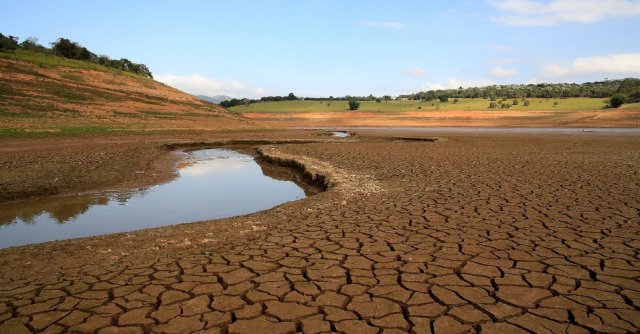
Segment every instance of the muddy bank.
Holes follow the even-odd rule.
[[[158,148],[155,144],[137,143],[89,143],[81,145],[60,143],[52,146],[35,147],[16,151],[0,151],[0,202],[16,200],[27,198],[108,190],[139,188],[165,182],[174,177],[174,166],[180,157],[169,150]]]
[[[21,140],[3,140],[3,146],[0,150],[0,202],[4,202],[29,198],[72,194],[110,190],[120,190],[141,188],[169,181],[175,176],[174,167],[179,158],[173,151],[181,149],[194,149],[208,147],[233,146],[252,147],[256,145],[279,143],[306,143],[327,140],[321,133],[314,131],[292,130],[254,132],[248,140],[246,133],[197,133],[189,135],[182,134],[154,136],[105,137],[85,138],[69,138]]]

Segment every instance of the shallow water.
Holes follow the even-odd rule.
[[[345,138],[350,136],[351,135],[347,132],[343,131],[333,131],[332,134],[333,137]]]
[[[268,209],[283,203],[305,197],[305,191],[280,173],[276,175],[273,170],[263,169],[250,156],[225,149],[205,149],[187,153],[184,161],[179,164],[178,177],[168,183],[140,190],[47,198],[0,204],[0,248],[50,241],[128,231],[195,221],[229,217]]]
[[[362,131],[378,131],[382,132],[389,131],[418,132],[466,133],[506,133],[529,134],[584,134],[589,133],[602,134],[629,135],[636,136],[640,135],[640,128],[576,128],[554,127],[542,127],[540,128],[530,127],[440,127],[382,127],[294,127],[295,129],[312,130],[329,130],[333,132]]]

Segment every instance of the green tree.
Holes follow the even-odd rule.
[[[14,36],[4,36],[4,35],[0,33],[0,51],[9,50],[14,50],[18,48],[19,47],[18,42],[18,38]]]
[[[61,56],[67,58],[76,58],[76,54],[79,52],[80,46],[76,43],[68,39],[64,38],[60,38],[52,43],[52,49],[56,55]]]
[[[616,108],[618,108],[624,104],[627,100],[627,96],[623,94],[619,93],[617,93],[610,99],[610,103],[611,107]]]
[[[617,93],[625,95],[627,99],[625,103],[631,103],[640,102],[640,79],[634,78],[627,78],[622,81],[618,89],[616,92]]]
[[[360,102],[354,99],[350,99],[348,103],[349,109],[353,111],[358,110],[359,106],[360,106]]]
[[[38,39],[35,37],[29,37],[23,41],[23,42],[19,44],[22,49],[30,51],[47,53],[48,50],[43,46],[38,43]]]
[[[292,93],[289,93],[287,97],[287,100],[295,100],[299,99]]]

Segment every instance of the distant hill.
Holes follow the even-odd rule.
[[[220,104],[220,102],[227,100],[231,100],[232,98],[228,96],[224,95],[217,95],[212,97],[204,95],[197,95],[197,99],[198,98],[204,101],[210,102],[216,104]]]

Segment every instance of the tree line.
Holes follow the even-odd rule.
[[[381,97],[376,97],[372,95],[366,96],[355,96],[347,95],[340,97],[335,97],[331,96],[327,97],[297,97],[294,93],[290,93],[285,96],[268,96],[257,99],[239,98],[234,98],[220,102],[220,105],[226,108],[234,107],[240,105],[247,105],[255,103],[264,102],[294,101],[297,100],[322,101],[371,101],[381,102],[382,101],[389,101],[393,99],[390,95],[385,95]],[[351,102],[350,106],[356,105],[352,102]]]
[[[572,97],[609,98],[616,97],[610,103],[614,108],[621,103],[631,103],[640,102],[640,79],[634,78],[607,80],[578,84],[574,83],[551,83],[529,84],[495,85],[483,87],[476,87],[452,89],[423,91],[417,93],[400,95],[394,100],[415,100],[428,101],[437,100],[441,102],[446,102],[450,99],[471,98],[481,98],[490,100],[490,102],[511,100],[516,101],[520,99],[527,105],[526,98],[568,98]],[[300,98],[291,93],[285,96],[269,96],[258,99],[232,99],[223,101],[219,104],[225,108],[261,102],[302,100],[323,101],[330,100],[349,101],[353,100],[360,101],[368,101],[385,102],[395,99],[388,95],[377,97],[372,95],[366,96],[352,96],[348,95],[341,97],[308,97]],[[500,103],[491,103],[491,108],[498,108]]]
[[[0,52],[2,52],[19,49],[34,52],[54,55],[70,59],[82,60],[128,72],[144,76],[148,78],[153,78],[152,74],[146,65],[135,63],[125,58],[119,59],[112,59],[105,55],[97,55],[78,43],[62,37],[51,43],[49,48],[39,44],[37,38],[30,37],[21,42],[14,36],[6,36],[0,33]]]
[[[247,105],[252,103],[263,102],[272,102],[287,101],[291,101],[300,100],[300,98],[296,96],[292,93],[290,93],[286,96],[271,96],[263,97],[259,100],[255,99],[249,99],[245,98],[241,99],[234,98],[220,102],[220,105],[226,108],[234,107],[240,105]]]
[[[618,92],[618,90],[625,80],[638,80],[636,79],[624,79],[620,80],[606,80],[594,82],[588,82],[580,84],[572,83],[551,83],[529,84],[495,85],[483,87],[476,87],[440,90],[434,90],[424,91],[412,94],[399,95],[399,99],[420,100],[439,100],[444,102],[451,98],[482,98],[494,101],[498,99],[544,98],[562,98],[579,97],[602,98],[609,98]]]

